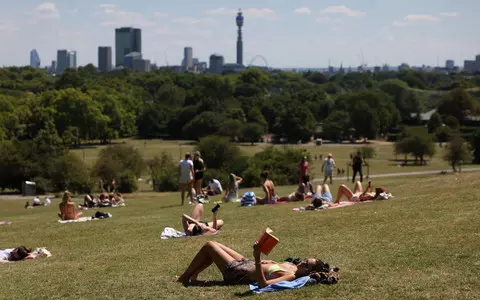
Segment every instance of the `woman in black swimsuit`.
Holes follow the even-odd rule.
[[[194,154],[194,158],[193,162],[194,168],[194,188],[196,192],[197,196],[199,196],[202,192],[202,186],[204,173],[206,170],[203,159],[201,157],[200,152],[196,151]]]

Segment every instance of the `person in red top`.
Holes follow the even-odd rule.
[[[308,164],[309,166],[306,155],[305,157],[303,157],[301,161],[298,165],[299,173],[299,185],[303,184],[307,184],[308,181],[309,183],[308,172]]]

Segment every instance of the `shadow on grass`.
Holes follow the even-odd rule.
[[[215,280],[213,281],[199,281],[189,282],[191,283],[187,286],[190,287],[231,287],[232,285],[227,284],[226,285],[223,281]],[[247,290],[249,291],[242,292],[238,292],[234,294],[237,297],[241,298],[246,297],[250,297],[254,295],[253,291]],[[232,286],[246,286],[243,284],[239,284],[238,285],[234,285]]]

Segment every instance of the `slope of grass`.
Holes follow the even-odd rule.
[[[266,226],[270,226],[281,241],[268,258],[278,260],[288,257],[316,257],[340,267],[341,280],[336,286],[314,286],[295,291],[253,296],[257,299],[277,298],[283,299],[473,299],[480,295],[480,248],[479,191],[480,178],[478,174],[470,174],[383,179],[375,184],[387,186],[396,197],[391,200],[319,212],[295,212],[291,210],[300,204],[290,204],[261,207],[240,208],[235,204],[224,204],[218,214],[226,223],[223,232],[216,236],[162,241],[159,235],[165,226],[181,228],[180,217],[182,213],[190,213],[191,206],[179,207],[179,193],[156,194],[152,193],[140,193],[129,196],[127,208],[101,209],[113,213],[113,219],[74,224],[58,224],[55,218],[58,200],[50,207],[25,210],[21,201],[0,201],[0,220],[12,220],[14,224],[0,227],[0,249],[19,245],[48,247],[53,254],[53,258],[0,265],[0,299],[232,299],[248,291],[248,286],[228,287],[218,286],[185,288],[171,281],[183,271],[203,243],[211,239],[227,245],[252,258],[252,242]],[[222,278],[214,266],[201,273],[200,279],[214,280]],[[280,187],[278,193],[282,195],[292,191],[294,187]],[[206,206],[207,212],[213,207],[213,203]],[[337,182],[332,188],[336,196]],[[95,213],[91,209],[87,215]]]

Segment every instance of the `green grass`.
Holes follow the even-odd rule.
[[[14,224],[0,227],[0,249],[19,245],[34,246],[46,246],[53,254],[52,258],[21,262],[0,266],[0,299],[232,299],[247,292],[248,286],[228,287],[195,287],[185,288],[171,280],[183,271],[204,242],[212,239],[230,246],[246,256],[252,258],[252,243],[266,226],[270,226],[281,241],[268,258],[278,260],[288,257],[316,257],[340,267],[341,282],[333,286],[313,286],[294,291],[254,296],[254,299],[371,299],[475,299],[480,295],[480,242],[479,195],[480,177],[477,173],[455,175],[379,179],[375,184],[387,186],[396,197],[392,200],[318,212],[293,212],[292,208],[300,204],[290,204],[260,207],[240,208],[235,204],[223,204],[219,216],[227,222],[223,232],[215,237],[202,237],[164,241],[160,239],[161,230],[166,226],[181,228],[180,215],[191,211],[191,206],[179,207],[179,193],[156,194],[152,193],[140,193],[127,197],[127,208],[101,209],[113,213],[113,219],[74,224],[57,224],[56,217],[58,199],[49,207],[24,210],[22,201],[0,201],[0,220],[12,220]],[[201,273],[200,279],[213,280],[222,278],[214,266]],[[283,195],[292,191],[294,187],[280,187],[279,194]],[[335,196],[339,181],[332,188]],[[207,205],[206,211],[213,207],[213,203]],[[95,213],[91,209],[87,215]]]
[[[377,157],[371,161],[370,174],[378,174],[433,170],[451,169],[451,167],[442,159],[444,148],[437,147],[437,154],[430,160],[426,166],[416,166],[412,164],[405,167],[400,167],[401,162],[392,161],[396,158],[394,154],[393,144],[385,142],[376,142],[370,145],[377,150]],[[191,143],[180,141],[149,140],[145,145],[145,140],[137,140],[127,139],[117,141],[132,145],[140,151],[145,159],[150,159],[162,152],[168,153],[173,159],[178,160],[182,159],[185,153],[193,151],[194,147]],[[347,165],[350,161],[350,154],[354,152],[357,148],[363,146],[363,144],[330,144],[319,146],[311,144],[306,145],[292,145],[286,146],[304,149],[311,153],[312,157],[321,155],[325,158],[328,153],[333,153],[338,168],[348,169]],[[88,165],[93,165],[97,159],[99,151],[106,146],[99,146],[84,149],[74,150],[72,151],[83,158]],[[261,143],[254,146],[246,145],[241,145],[240,147],[243,153],[249,156],[261,151],[270,145]],[[321,167],[323,162],[319,160],[315,161],[311,159],[310,163],[316,177],[321,177]],[[274,147],[286,147],[281,144]],[[398,156],[399,160],[404,157]],[[364,173],[368,172],[365,168]]]

